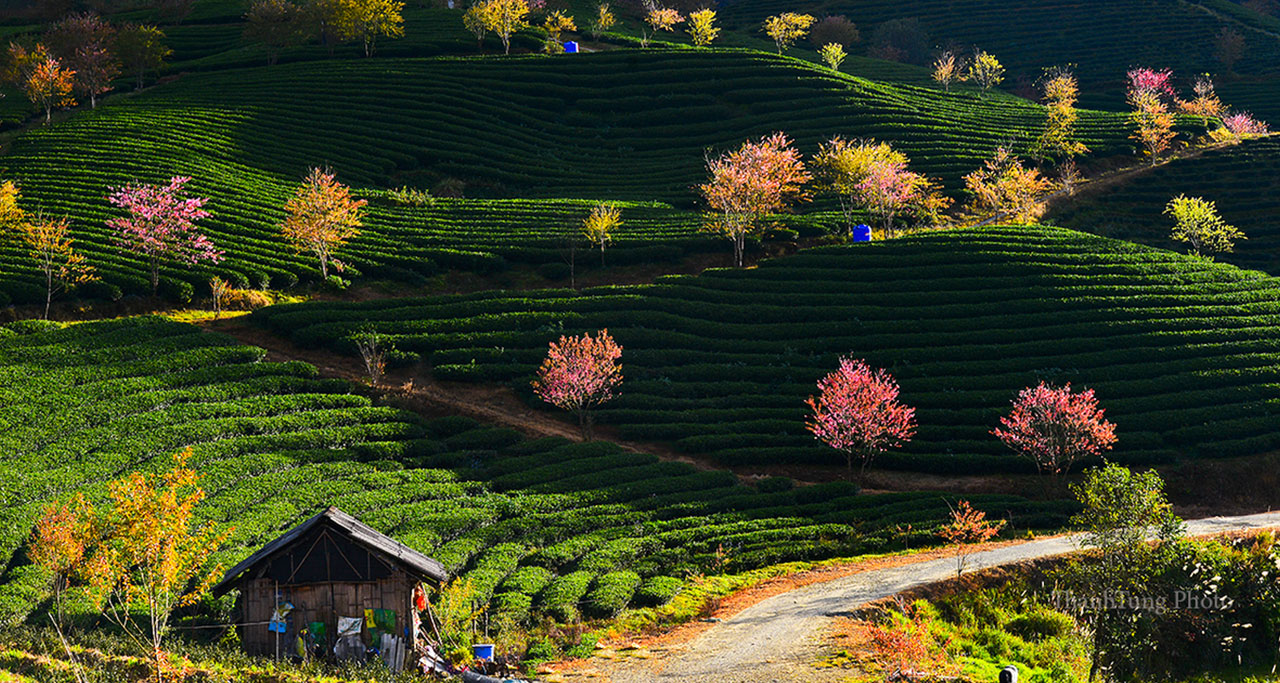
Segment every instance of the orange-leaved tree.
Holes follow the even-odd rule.
[[[349,187],[338,182],[333,173],[313,167],[307,177],[291,199],[285,205],[286,217],[282,227],[283,236],[299,251],[311,251],[319,260],[322,276],[328,278],[330,262],[341,272],[343,265],[332,253],[358,235],[367,201],[352,199]]]
[[[44,507],[33,534],[28,555],[33,564],[45,570],[49,575],[54,607],[53,618],[60,629],[64,624],[64,595],[85,557],[92,529],[92,507],[84,496],[78,494],[66,503],[52,503]]]
[[[802,162],[801,156],[784,133],[776,132],[757,141],[747,141],[738,149],[707,161],[710,180],[698,187],[710,208],[717,212],[710,217],[708,229],[722,233],[734,243],[734,265],[742,266],[746,235],[764,230],[767,216],[780,212],[795,202],[809,199],[803,185],[811,179]]]
[[[1036,169],[1024,166],[1021,160],[1007,147],[1001,146],[983,168],[974,171],[964,177],[965,186],[972,196],[968,209],[975,217],[992,216],[1010,224],[1031,224],[1043,213],[1042,201],[1053,188],[1053,183]]]
[[[23,85],[23,89],[29,100],[46,113],[46,122],[51,121],[51,113],[54,108],[75,106],[76,101],[72,93],[75,86],[75,71],[64,66],[61,60],[47,55],[34,63]]]
[[[162,473],[134,473],[108,485],[107,505],[97,508],[78,497],[70,505],[48,507],[38,524],[32,558],[51,570],[73,578],[109,621],[118,627],[136,646],[148,653],[157,682],[168,678],[167,658],[163,646],[174,610],[193,605],[208,593],[221,573],[221,567],[211,566],[211,557],[226,540],[231,530],[218,530],[211,524],[198,522],[196,508],[206,495],[199,485],[199,474],[188,465],[192,452],[190,447],[174,455],[172,467]]]
[[[95,539],[80,573],[107,619],[120,628],[133,642],[149,651],[158,681],[166,677],[167,659],[162,646],[172,614],[178,608],[192,606],[207,594],[221,574],[221,566],[210,567],[210,559],[231,533],[230,529],[221,530],[197,520],[196,507],[205,497],[197,472],[188,465],[193,450],[188,448],[174,455],[172,469],[155,475],[136,472],[107,486],[110,505],[94,514]],[[134,610],[146,616],[146,622],[139,623]]]
[[[955,547],[957,574],[957,578],[961,577],[970,552],[970,545],[988,542],[1007,524],[1005,520],[992,521],[986,519],[986,513],[973,508],[967,500],[961,500],[951,511],[951,521],[937,532],[939,536]]]
[[[1216,94],[1214,83],[1209,74],[1203,74],[1196,79],[1193,85],[1194,98],[1188,101],[1174,99],[1179,110],[1186,114],[1200,117],[1205,128],[1209,126],[1209,119],[1221,117],[1226,111],[1226,107]]]
[[[1176,120],[1166,101],[1174,92],[1170,84],[1171,74],[1169,70],[1155,70],[1144,68],[1129,70],[1127,75],[1129,82],[1127,99],[1132,109],[1128,120],[1136,127],[1130,137],[1141,144],[1150,157],[1152,165],[1156,164],[1161,153],[1169,149],[1176,135],[1174,128]]]
[[[46,300],[43,318],[48,319],[51,303],[56,294],[73,288],[77,285],[97,280],[93,267],[86,263],[84,256],[73,249],[73,241],[69,234],[69,222],[66,217],[55,218],[37,214],[33,220],[20,222],[17,227],[20,237],[45,279],[46,289]]]
[[[591,440],[592,420],[589,409],[612,399],[615,391],[622,381],[621,365],[617,362],[623,350],[604,328],[593,338],[589,333],[578,336],[561,336],[558,342],[550,343],[548,353],[532,383],[535,394],[544,401],[576,414],[584,440]]]
[[[869,624],[866,632],[871,648],[872,659],[880,669],[883,681],[946,680],[954,679],[962,667],[948,653],[949,640],[941,642],[931,629],[927,614],[920,603],[905,604],[899,597],[898,610],[887,610],[882,619],[877,623]]]
[[[684,21],[684,17],[675,9],[660,6],[649,0],[646,4],[646,12],[642,26],[642,46],[647,48],[649,40],[660,31],[673,32],[676,25]]]

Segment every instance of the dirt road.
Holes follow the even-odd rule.
[[[784,593],[757,603],[720,623],[680,649],[658,659],[619,662],[610,675],[614,683],[632,683],[697,681],[701,683],[757,683],[838,680],[848,675],[838,671],[814,669],[822,637],[831,619],[866,604],[918,586],[945,580],[955,574],[955,559],[947,558],[864,572]],[[1079,536],[1062,536],[998,548],[969,556],[967,568],[980,569],[1069,553],[1078,549]],[[1280,527],[1280,511],[1246,516],[1209,518],[1187,522],[1187,534],[1199,536],[1234,531]]]

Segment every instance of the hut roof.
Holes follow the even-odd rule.
[[[367,552],[368,556],[388,565],[394,566],[421,579],[443,582],[448,579],[448,572],[441,563],[377,531],[337,508],[331,506],[269,543],[253,554],[227,571],[222,580],[214,589],[215,596],[232,589],[246,574],[262,574],[271,569],[275,560],[304,544],[311,543],[323,536],[331,543],[338,541],[343,545],[350,544]],[[304,563],[314,554],[308,549],[300,562]],[[291,558],[291,564],[299,564]]]

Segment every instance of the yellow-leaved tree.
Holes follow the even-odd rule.
[[[603,2],[597,6],[596,14],[591,23],[591,34],[594,40],[599,40],[602,34],[607,30],[616,24],[616,18],[610,7],[609,3]]]
[[[969,208],[974,217],[995,216],[1002,222],[1013,224],[1029,224],[1035,222],[1043,212],[1043,200],[1053,188],[1053,183],[1036,169],[1025,167],[1020,159],[1007,147],[1001,146],[982,168],[972,172],[964,177],[965,186],[972,196]]]
[[[551,54],[563,53],[565,48],[561,41],[561,34],[566,31],[576,31],[577,27],[572,16],[567,15],[560,10],[553,10],[545,16],[543,28],[546,34],[544,45],[544,52]]]
[[[789,12],[785,12],[779,15],[771,16],[764,21],[762,29],[768,36],[774,40],[778,53],[782,53],[797,41],[805,36],[817,19],[811,15]]]
[[[994,55],[980,49],[975,55],[968,69],[967,77],[980,86],[984,95],[994,87],[1004,80],[1005,68]]]
[[[482,1],[473,3],[463,14],[463,22],[466,29],[476,37],[479,48],[483,48],[483,43],[485,36],[490,29],[490,22],[485,14],[489,11],[489,3]]]
[[[613,232],[622,224],[620,208],[616,204],[602,203],[593,207],[589,215],[583,220],[582,234],[593,245],[598,245],[601,253],[601,265],[605,266],[604,253],[606,244],[612,241]]]
[[[527,19],[530,9],[526,0],[484,0],[485,8],[481,14],[487,28],[499,36],[503,46],[505,54],[509,54],[511,37],[514,33],[527,26]]]
[[[365,56],[372,56],[376,49],[376,42],[379,37],[398,38],[404,35],[402,11],[405,3],[395,0],[341,0],[334,5],[336,12],[331,19],[333,28],[342,40],[359,40],[363,41]]]
[[[694,45],[699,46],[707,46],[719,36],[720,29],[715,26],[716,12],[708,7],[691,13],[688,18],[688,25],[687,30]]]
[[[45,280],[46,288],[46,300],[43,318],[48,319],[52,301],[58,293],[72,289],[77,285],[97,280],[93,267],[86,263],[84,256],[73,249],[73,241],[69,234],[69,220],[65,217],[55,218],[37,214],[33,220],[19,222],[18,233]]]
[[[285,205],[286,217],[282,227],[283,236],[299,251],[311,251],[319,260],[322,277],[328,278],[330,262],[341,272],[344,265],[333,256],[334,251],[359,234],[367,201],[352,199],[349,188],[337,181],[333,173],[313,168],[293,197]]]
[[[54,574],[72,575],[107,618],[150,657],[156,682],[171,678],[163,646],[173,611],[181,607],[191,606],[207,594],[221,574],[221,567],[211,565],[211,558],[231,533],[199,521],[195,510],[206,495],[199,485],[199,474],[188,465],[192,452],[190,448],[175,454],[172,467],[165,472],[150,474],[136,472],[108,485],[107,506],[96,508],[80,497],[68,505],[49,506],[38,523],[31,556]]]

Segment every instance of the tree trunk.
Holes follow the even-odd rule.
[[[52,271],[51,269],[46,272],[46,304],[44,310],[44,319],[48,321],[50,311],[53,288],[53,282]]]
[[[605,259],[605,243],[602,238],[600,246],[600,252],[601,266],[602,268],[606,266]]]
[[[322,274],[323,279],[327,280],[328,276],[328,260],[326,255],[322,253],[319,255],[320,263]]]
[[[46,106],[46,123],[49,123],[51,120],[51,113],[52,107],[50,106]]]
[[[151,259],[151,271],[150,275],[153,297],[158,296],[158,263],[154,257]]]

